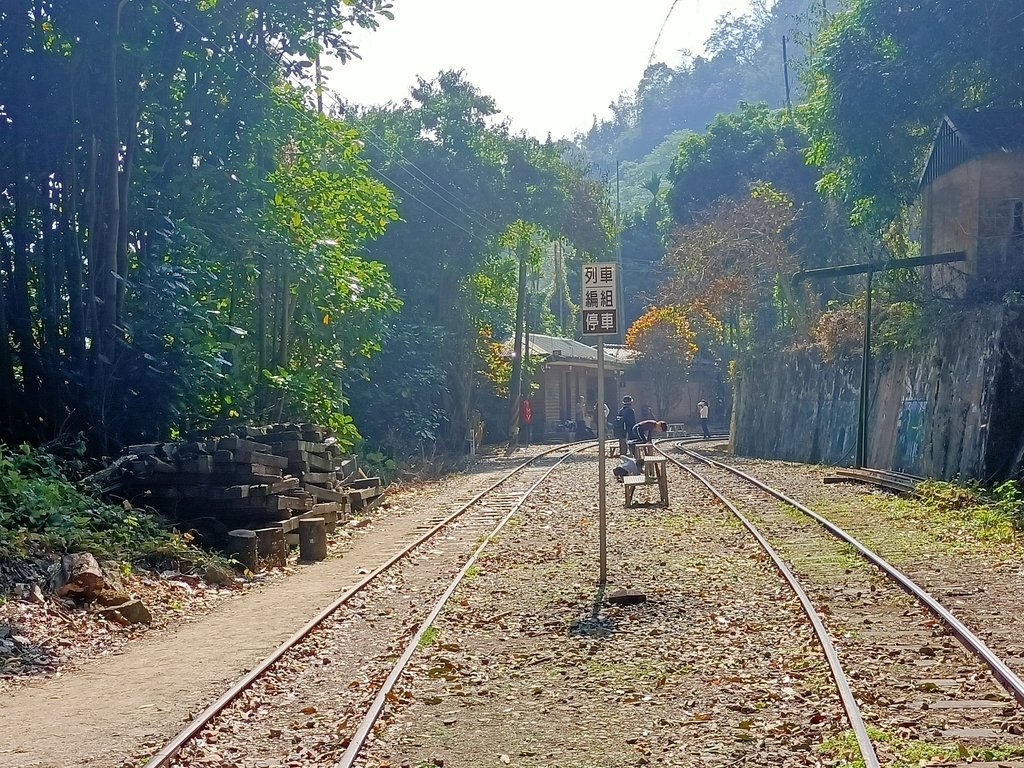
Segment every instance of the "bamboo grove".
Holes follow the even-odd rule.
[[[609,247],[611,229],[602,187],[565,159],[563,148],[510,134],[493,104],[455,72],[419,84],[409,102],[357,113],[325,97],[322,61],[343,62],[354,54],[348,34],[355,27],[373,28],[392,11],[383,0],[241,0],[11,0],[0,7],[0,408],[5,413],[0,440],[41,442],[81,430],[103,452],[140,439],[187,433],[218,421],[312,418],[331,424],[350,442],[358,436],[344,405],[350,396],[368,411],[366,423],[382,435],[395,429],[391,419],[373,421],[382,408],[417,426],[413,433],[459,445],[480,365],[480,342],[515,323],[516,236],[543,244],[555,240],[597,253]],[[429,187],[439,178],[461,191],[454,204]],[[412,371],[420,376],[404,394],[391,385]],[[430,183],[409,175],[410,165],[430,169]],[[481,225],[461,220],[471,199]],[[371,359],[384,346],[387,361]],[[416,333],[434,341],[427,350]]]

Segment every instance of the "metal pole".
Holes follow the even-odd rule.
[[[867,277],[861,375],[861,387],[859,401],[858,428],[855,468],[859,469],[865,467],[867,463],[867,434],[869,399],[868,394],[870,371],[871,317],[872,293],[872,283],[873,271],[868,270]]]
[[[784,72],[785,98],[785,102],[787,111],[787,115],[791,120],[792,116],[791,98],[788,68],[787,36],[782,36],[782,45]]]
[[[620,309],[620,313],[624,313],[624,288],[622,264],[621,235],[622,228],[621,223],[620,182],[620,161],[616,159],[616,206],[615,231],[616,263],[618,274],[616,304]],[[620,335],[616,342],[625,344],[625,327],[620,329]]]
[[[606,420],[604,413],[605,398],[604,393],[604,345],[603,336],[599,336],[597,342],[598,376],[596,413],[598,417],[598,439],[599,457],[598,461],[599,481],[598,499],[599,503],[599,582],[603,587],[607,582],[607,564],[606,551],[607,539],[606,516],[605,456]]]

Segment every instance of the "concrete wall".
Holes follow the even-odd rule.
[[[1024,200],[1024,152],[1011,153],[993,153],[972,159],[937,178],[923,190],[922,255],[928,255],[964,251],[967,255],[966,262],[932,266],[926,277],[931,288],[942,295],[961,298],[969,295],[974,300],[998,300],[1008,284],[1024,279],[1024,238],[1013,232],[1014,205]]]
[[[966,261],[930,267],[928,276],[929,286],[939,294],[951,297],[964,297],[969,280],[976,273],[979,212],[979,193],[983,168],[981,160],[975,159],[960,165],[937,178],[922,191],[923,211],[922,256],[962,251],[966,252]]]
[[[986,155],[979,160],[982,166],[979,191],[978,258],[978,287],[975,294],[998,300],[1009,285],[1020,285],[1024,272],[1024,233],[1014,233],[1014,206],[1024,201],[1024,152]]]
[[[1016,468],[1024,451],[1024,322],[1016,311],[992,304],[938,328],[932,340],[920,350],[895,353],[874,361],[869,396],[868,466],[943,478],[1000,479]],[[742,455],[838,465],[852,465],[856,447],[860,360],[827,364],[811,351],[775,354],[742,364],[736,383],[733,429],[733,450]]]

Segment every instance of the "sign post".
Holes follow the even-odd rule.
[[[598,491],[599,547],[599,582],[603,587],[607,582],[606,471],[605,450],[607,421],[604,411],[605,405],[604,380],[604,335],[619,333],[618,286],[617,264],[611,262],[582,264],[582,333],[584,337],[597,336],[597,373],[598,379],[596,413],[599,453],[598,465],[599,483]]]

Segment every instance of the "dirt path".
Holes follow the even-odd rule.
[[[4,768],[119,768],[138,765],[238,678],[300,628],[321,609],[395,552],[395,543],[422,524],[424,515],[435,513],[439,505],[479,483],[478,475],[518,462],[510,460],[481,461],[474,473],[449,479],[425,489],[401,494],[392,499],[386,524],[372,525],[358,532],[345,551],[262,590],[237,597],[196,622],[167,632],[153,633],[113,655],[85,663],[72,673],[29,685],[11,692],[0,707],[0,765]]]

